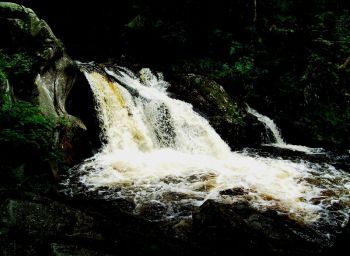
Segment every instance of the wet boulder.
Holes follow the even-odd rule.
[[[259,211],[253,208],[247,202],[237,202],[231,205],[216,202],[212,200],[207,200],[193,215],[193,232],[196,240],[209,252],[223,253],[229,251],[235,252],[236,255],[318,255],[323,251],[331,246],[330,242],[305,225],[294,221],[285,216],[279,214],[275,211]]]
[[[170,79],[171,85],[169,90],[175,97],[192,104],[195,110],[207,119],[211,125],[230,146],[235,149],[244,146],[260,145],[262,141],[265,130],[262,124],[246,112],[245,106],[239,106],[235,100],[230,96],[220,84],[204,76],[193,74],[183,74],[181,75],[172,75]]]
[[[2,199],[0,202],[0,251],[8,255],[48,255],[48,246],[55,241],[64,241],[70,244],[76,244],[81,247],[81,243],[99,244],[104,237],[98,229],[98,222],[90,215],[70,206],[48,198],[29,193],[12,193],[2,191],[1,195]],[[71,254],[61,254],[65,256]]]

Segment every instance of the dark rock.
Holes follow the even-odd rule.
[[[167,209],[166,206],[158,202],[150,202],[145,204],[144,204],[137,210],[138,214],[139,214],[147,219],[152,220],[156,220],[161,218],[165,214]]]
[[[234,250],[236,255],[254,255],[258,253],[260,255],[316,255],[326,248],[331,245],[328,241],[309,228],[293,221],[272,211],[264,212],[260,212],[254,209],[245,202],[239,202],[229,205],[208,200],[193,214],[193,225],[194,235],[201,245],[209,252],[216,252],[212,254],[218,254]]]
[[[4,230],[19,230],[27,234],[34,235],[39,238],[41,237],[58,236],[67,236],[101,240],[101,234],[92,231],[93,223],[93,219],[89,216],[77,210],[50,200],[39,202],[25,201],[27,200],[8,199],[1,205],[1,223]]]
[[[50,245],[54,241],[58,241],[72,245],[77,245],[77,248],[97,248],[96,251],[103,247],[105,236],[101,231],[102,221],[94,216],[81,210],[55,200],[30,193],[19,193],[16,191],[8,191],[4,190],[0,192],[0,251],[5,253],[1,255],[49,255]],[[112,244],[109,248],[113,248]]]
[[[223,190],[224,191],[220,191],[220,195],[224,195],[235,196],[248,194],[248,193],[244,188],[240,187],[235,187],[235,188]]]
[[[7,256],[20,255],[26,256],[35,255],[47,255],[45,250],[38,248],[38,245],[35,240],[31,239],[27,237],[21,237],[20,234],[16,237],[22,240],[22,242],[18,242],[13,239],[8,239],[7,237],[1,236],[0,237],[0,249],[1,255]],[[18,234],[13,234],[16,235]]]
[[[30,9],[18,4],[7,2],[0,2],[0,27],[4,33],[3,35],[6,40],[1,40],[1,48],[15,48],[19,49],[24,45],[32,48],[37,56],[45,60],[49,60],[62,51],[62,44],[59,42],[46,22],[38,18],[34,12]]]
[[[187,75],[182,75],[178,76],[178,80],[175,80],[173,85],[170,88],[171,91],[177,95],[184,97],[184,100],[192,103],[194,107],[198,109],[210,118],[218,118],[222,116],[229,122],[233,124],[240,122],[242,117],[239,112],[238,106],[234,103],[230,97],[226,92],[223,87],[214,81],[199,75],[189,74]]]
[[[92,250],[88,248],[85,248],[74,245],[60,244],[54,243],[50,245],[51,249],[51,254],[49,255],[56,256],[78,256],[82,255],[87,256],[111,256],[112,254],[107,253],[99,251]]]
[[[64,49],[61,43],[55,36],[46,22],[37,17],[35,13],[30,9],[14,3],[4,2],[0,2],[0,29],[6,34],[2,36],[1,44],[2,48],[10,52],[18,52],[23,51],[29,54],[37,63],[35,68],[25,85],[28,88],[17,88],[18,86],[13,84],[15,96],[39,104],[46,114],[56,116],[65,113],[64,105],[66,97],[73,83],[74,77],[68,76],[67,70],[74,65],[73,61],[65,54]]]
[[[171,93],[173,93],[175,97],[190,103],[192,104],[195,110],[208,119],[208,120],[213,127],[232,148],[238,148],[249,145],[260,145],[262,141],[262,135],[265,131],[263,125],[254,118],[247,114],[244,108],[238,106],[236,102],[232,99],[222,86],[214,81],[203,76],[192,74],[185,75],[172,75],[170,79],[171,85],[169,89]]]
[[[11,53],[24,52],[34,60],[35,64],[29,75],[21,79],[7,83],[7,91],[13,91],[13,97],[32,102],[33,104],[38,105],[46,116],[55,119],[65,119],[64,125],[58,131],[57,138],[57,146],[61,148],[65,152],[67,164],[72,165],[78,163],[84,158],[91,155],[91,145],[89,135],[86,131],[86,126],[80,119],[67,113],[66,108],[66,100],[72,88],[76,81],[77,74],[80,72],[76,65],[66,53],[62,43],[54,34],[46,22],[42,20],[30,9],[18,4],[6,2],[0,2],[0,29],[2,32],[2,39],[0,43],[0,47],[6,51]]]
[[[58,198],[51,199],[30,193],[20,193],[16,191],[0,190],[0,250],[3,255],[80,255],[122,255],[163,255],[165,251],[170,255],[186,255],[194,251],[191,244],[184,240],[190,230],[190,222],[172,223],[153,223],[140,217],[125,213],[119,209],[117,204],[103,200]],[[167,232],[171,229],[171,233]]]
[[[344,228],[342,234],[338,235],[335,241],[334,247],[328,248],[322,253],[322,256],[333,255],[340,255],[344,253],[344,251],[348,251],[350,232],[350,222],[348,222],[346,226]]]
[[[186,241],[188,242],[191,237],[192,223],[192,219],[183,219],[172,226],[172,229],[176,238],[180,238],[181,240]]]

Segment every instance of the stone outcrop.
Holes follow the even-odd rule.
[[[24,52],[34,60],[35,64],[29,76],[13,83],[9,80],[10,91],[14,92],[13,97],[28,101],[40,107],[42,111],[47,117],[55,119],[59,118],[64,120],[64,124],[57,131],[57,146],[63,149],[66,155],[66,160],[69,165],[73,165],[91,154],[91,144],[89,141],[85,124],[78,118],[67,113],[66,108],[66,100],[72,88],[76,83],[76,78],[79,71],[75,63],[66,53],[62,43],[56,37],[47,23],[41,19],[30,9],[18,4],[6,2],[0,2],[0,29],[2,32],[2,39],[0,43],[0,47],[9,53]],[[89,84],[85,84],[88,89]]]
[[[123,212],[112,202],[100,201],[92,199],[74,199],[70,200],[59,198],[54,199],[31,193],[26,193],[15,191],[0,191],[0,249],[1,255],[126,255],[164,255],[164,251],[171,255],[186,255],[195,250],[189,243],[170,236],[167,229],[162,229],[160,225]]]
[[[170,91],[174,94],[174,96],[192,104],[195,110],[204,116],[227,143],[233,148],[239,148],[243,146],[261,145],[262,140],[265,129],[261,123],[257,121],[257,119],[246,112],[245,106],[239,106],[230,96],[221,85],[214,81],[201,75],[189,74],[183,75],[172,75]]]
[[[233,204],[229,204],[219,203],[212,200],[208,200],[193,213],[193,227],[197,241],[210,241],[210,243],[203,243],[203,247],[210,251],[217,250],[219,254],[228,251],[234,250],[240,255],[318,255],[324,250],[332,245],[327,239],[308,227],[291,220],[287,217],[279,214],[275,211],[259,211],[253,208],[246,202],[237,202]]]
[[[1,47],[13,51],[24,51],[31,55],[37,62],[36,73],[33,71],[34,79],[34,88],[32,88],[31,95],[15,95],[26,99],[30,98],[33,103],[37,103],[47,115],[62,116],[68,116],[65,109],[65,101],[68,94],[74,83],[74,74],[75,64],[65,52],[62,44],[56,37],[46,22],[42,20],[30,9],[14,3],[0,2],[0,26],[2,33]],[[72,118],[83,128],[83,124],[79,123],[76,119]]]

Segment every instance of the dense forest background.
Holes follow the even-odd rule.
[[[117,62],[150,67],[164,72],[170,76],[174,73],[195,73],[207,76],[221,83],[231,95],[240,103],[246,102],[253,107],[274,119],[281,128],[287,142],[314,146],[347,147],[350,141],[350,4],[348,0],[296,0],[292,1],[280,0],[222,0],[218,1],[180,0],[171,0],[167,1],[151,0],[81,2],[47,1],[28,1],[13,1],[31,8],[43,19],[47,22],[55,33],[63,42],[69,55],[75,59],[84,61]]]

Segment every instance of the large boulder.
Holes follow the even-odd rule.
[[[181,75],[172,75],[170,80],[172,85],[169,89],[174,95],[176,97],[192,104],[195,110],[205,117],[226,142],[233,148],[239,148],[243,146],[261,145],[264,135],[265,129],[261,123],[254,117],[248,114],[245,109],[245,106],[239,106],[230,96],[220,84],[204,76],[192,74],[183,74]]]
[[[30,9],[18,4],[6,2],[0,2],[0,28],[2,35],[2,39],[0,42],[0,48],[6,53],[12,54],[17,53],[25,53],[35,63],[28,74],[24,77],[9,79],[9,91],[13,91],[13,98],[28,101],[40,107],[43,113],[51,119],[58,120],[57,138],[57,147],[61,148],[66,154],[65,160],[70,165],[74,165],[91,154],[91,147],[85,125],[80,119],[67,113],[66,108],[66,100],[72,88],[76,83],[76,78],[80,71],[75,63],[66,53],[62,43],[54,34],[51,29],[45,21],[41,19]],[[84,87],[89,88],[87,82]]]
[[[60,116],[64,115],[68,116],[65,109],[65,101],[70,90],[74,83],[76,65],[65,52],[62,44],[56,37],[46,22],[42,20],[30,9],[14,3],[4,2],[0,2],[0,26],[2,33],[1,48],[11,52],[23,51],[29,54],[36,62],[36,66],[33,71],[34,81],[26,81],[29,88],[31,84],[35,85],[29,90],[23,90],[23,88],[14,88],[17,93],[15,96],[31,101],[40,105],[40,106],[47,115]],[[75,119],[76,123],[82,127],[85,127]],[[29,92],[30,95],[25,95]]]
[[[37,56],[45,60],[49,60],[51,59],[62,51],[62,45],[55,36],[46,22],[38,18],[36,14],[30,9],[18,4],[7,2],[0,2],[0,25],[3,39],[0,44],[1,48],[21,48],[24,46],[31,46]]]
[[[219,203],[212,200],[207,200],[193,215],[193,225],[194,231],[197,241],[208,251],[216,252],[218,254],[234,250],[236,255],[318,255],[323,251],[330,248],[332,244],[330,241],[304,224],[300,224],[283,215],[279,215],[276,211],[259,211],[253,208],[247,202],[237,202],[233,204],[229,204]]]
[[[11,195],[1,194],[5,199],[0,204],[0,251],[5,255],[48,255],[48,245],[54,241],[64,241],[70,243],[79,243],[79,241],[88,241],[91,243],[98,243],[103,239],[103,235],[96,228],[96,222],[93,217],[79,210],[50,199],[27,193],[20,195]],[[59,251],[59,247],[53,246],[52,251]],[[68,253],[60,255],[70,255]]]
[[[164,251],[169,255],[191,255],[195,248],[188,242],[169,235],[165,227],[161,228],[161,223],[154,223],[139,217],[124,212],[113,202],[83,198],[67,200],[59,197],[55,199],[41,196],[36,194],[1,190],[0,195],[0,249],[1,255],[164,255]],[[181,233],[181,224],[176,228]]]

